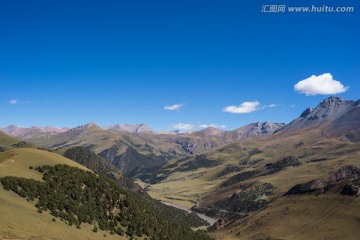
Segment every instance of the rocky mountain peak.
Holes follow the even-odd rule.
[[[340,114],[347,110],[347,109],[353,105],[354,101],[350,100],[345,100],[339,97],[335,97],[333,96],[323,100],[323,101],[314,108],[307,108],[300,116],[300,118],[305,118],[308,120],[317,120],[321,118],[326,118],[330,117],[330,118],[334,117],[340,113]]]
[[[329,97],[324,100],[317,106],[313,109],[310,108],[309,113],[310,114],[302,114],[302,116],[308,120],[312,120],[321,121],[329,119],[333,119],[338,116],[344,113],[345,112],[353,105],[354,101],[345,100],[341,98],[337,97]]]
[[[100,127],[94,123],[90,122],[90,123],[76,127],[71,129],[66,132],[67,135],[80,134],[90,132],[92,130],[100,129]]]
[[[325,99],[316,107],[319,108],[334,108],[340,105],[348,105],[354,103],[354,101],[350,100],[346,100],[339,97],[332,96],[330,97]]]
[[[12,133],[19,130],[20,128],[21,130],[21,127],[14,125],[10,125],[6,127],[1,129],[2,131],[10,135],[12,135]]]
[[[347,100],[343,99],[339,97],[333,96],[331,96],[327,98],[322,101],[322,103],[334,103],[332,102],[337,103],[335,102],[339,103],[346,102],[350,102]]]
[[[282,129],[281,132],[289,130],[294,131],[292,130],[301,129],[313,126],[318,126],[326,122],[333,122],[338,119],[345,114],[355,107],[357,102],[351,100],[347,100],[337,97],[333,96],[325,99],[314,108],[308,108],[296,119]]]
[[[286,124],[282,123],[275,123],[266,121],[264,122],[257,122],[253,128],[250,133],[252,135],[268,135],[272,134],[276,131],[281,128]]]
[[[89,123],[88,123],[80,127],[90,128],[93,127],[98,127],[96,123],[92,122],[91,122]]]
[[[261,123],[261,130],[265,133],[272,133],[285,125],[284,123],[275,123],[266,121]]]
[[[258,122],[249,124],[232,131],[236,136],[237,134],[237,139],[240,140],[244,139],[248,137],[259,137],[264,136],[271,135],[277,131],[285,126],[285,124],[283,123],[275,123],[266,121],[264,122]]]

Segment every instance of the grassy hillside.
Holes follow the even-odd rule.
[[[28,178],[33,178],[37,180],[41,180],[41,174],[33,171],[30,171],[29,167],[31,166],[34,168],[39,166],[48,165],[53,166],[59,164],[65,164],[70,166],[77,167],[83,169],[87,169],[79,164],[75,162],[61,156],[57,154],[46,151],[34,149],[29,149],[25,148],[23,149],[15,149],[0,153],[0,177],[8,176],[12,176]]]
[[[14,144],[19,142],[21,140],[19,140],[4,133],[5,132],[0,131],[0,146],[10,146]]]
[[[187,226],[174,224],[178,217],[184,215],[184,221],[189,222],[193,221],[192,216],[184,213],[175,215],[176,219],[167,218],[173,214],[172,209],[159,209],[148,204],[148,202],[129,192],[110,179],[99,177],[92,173],[83,171],[87,169],[79,164],[54,153],[33,149],[16,149],[0,153],[0,178],[4,177],[7,188],[13,191],[5,191],[1,186],[0,209],[1,213],[0,220],[0,239],[14,238],[19,239],[97,239],[101,238],[114,239],[128,239],[130,236],[122,237],[115,233],[110,234],[112,219],[109,214],[107,222],[111,225],[99,225],[96,233],[93,232],[94,223],[90,224],[86,220],[77,228],[68,226],[78,222],[68,210],[66,215],[62,214],[61,206],[72,209],[79,215],[77,208],[81,209],[90,204],[97,206],[96,197],[104,194],[117,195],[105,205],[107,200],[102,199],[99,207],[94,208],[95,219],[99,218],[103,224],[106,220],[100,207],[107,208],[117,201],[121,209],[119,218],[125,227],[120,227],[122,234],[132,232],[136,234],[141,232],[142,237],[135,237],[139,239],[146,239],[146,234],[142,235],[145,232],[154,232],[150,236],[156,237],[157,233],[165,239],[169,238],[174,239],[180,238],[187,239],[208,239],[205,235],[193,233]],[[47,211],[38,214],[31,196],[27,201],[24,197],[28,194],[37,196],[42,210],[51,209],[53,216]],[[59,201],[65,201],[72,193],[70,189],[74,189],[77,197],[85,201],[78,206],[71,198],[68,203],[64,202],[65,205],[58,205]],[[85,195],[85,189],[75,184],[86,186],[90,183],[94,183],[87,186],[94,196],[87,202],[88,195]],[[33,190],[18,191],[14,184],[21,186],[34,186]],[[100,184],[101,186],[91,188],[93,184]],[[100,226],[104,226],[105,231],[101,231]],[[54,218],[54,213],[59,216],[61,218]],[[113,214],[116,216],[118,209]],[[115,197],[119,194],[123,197]],[[54,204],[60,209],[54,208]],[[49,166],[44,169],[43,165]]]
[[[214,238],[221,240],[262,239],[277,239],[296,240],[319,239],[357,239],[360,216],[360,199],[357,197],[344,196],[331,192],[319,195],[312,195],[292,196],[282,197],[269,205],[269,206],[243,219],[234,222],[218,232],[213,233]]]
[[[53,216],[46,212],[39,214],[33,204],[20,197],[13,192],[4,190],[3,187],[0,187],[0,239],[65,239],[95,239],[103,238],[106,239],[122,239],[100,231],[96,235],[90,230],[94,227],[90,225],[84,225],[80,230],[65,224],[61,224],[52,221]],[[47,164],[48,165],[65,164],[83,169],[87,169],[70,160],[50,152],[33,149],[15,149],[9,151],[0,153],[0,177],[9,176],[14,176],[41,180],[42,175],[36,171],[28,169],[31,166],[35,167]],[[107,237],[102,237],[105,233]]]
[[[14,148],[30,147],[34,147],[34,145],[28,143],[20,140],[16,138],[12,137],[1,131],[0,132],[0,152]]]
[[[123,176],[117,168],[106,160],[100,157],[90,150],[82,147],[74,147],[67,150],[64,154],[64,156],[77,162],[87,167],[97,173],[101,174],[114,180],[121,186],[122,186],[135,194],[137,198],[141,199],[149,204],[156,209],[157,213],[165,217],[168,221],[172,221],[183,226],[192,227],[197,227],[207,225],[207,222],[204,221],[194,213],[188,215],[186,212],[170,206],[168,206],[150,197],[139,185],[135,183],[131,180]]]

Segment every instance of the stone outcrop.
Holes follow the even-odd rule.
[[[341,193],[341,194],[346,195],[352,196],[356,196],[360,194],[360,187],[354,184],[346,184],[343,188],[343,189]]]
[[[308,193],[317,191],[320,192],[324,192],[331,186],[341,181],[346,180],[356,180],[360,179],[360,169],[352,165],[348,165],[341,167],[339,170],[334,173],[330,174],[327,178],[322,178],[316,179],[304,184],[298,184],[291,188],[285,195],[291,195],[295,194]],[[349,188],[348,186],[346,190],[345,188],[345,192],[349,192]]]
[[[294,166],[293,167],[301,165],[301,163],[296,157],[292,156],[288,156],[274,163],[265,164],[268,171],[269,169],[269,173],[272,173],[280,171],[286,167],[290,166]]]

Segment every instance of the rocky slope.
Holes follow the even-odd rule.
[[[298,184],[291,188],[285,195],[308,193],[317,191],[322,192],[326,191],[326,189],[339,182],[345,180],[356,180],[360,179],[360,169],[356,167],[351,165],[341,167],[337,172],[331,174],[326,178],[321,178],[313,180],[304,184]],[[347,190],[347,192],[352,189],[351,185],[349,185]]]
[[[36,146],[30,143],[21,140],[11,136],[1,131],[0,132],[0,152],[1,152],[12,149],[13,148],[35,148]]]
[[[330,97],[325,99],[319,104],[314,108],[308,108],[297,118],[280,130],[279,129],[278,133],[295,133],[299,131],[302,131],[307,128],[311,128],[318,127],[322,126],[326,128],[324,133],[341,135],[352,130],[357,130],[360,126],[360,101],[347,100],[337,97]],[[355,140],[358,138],[354,138]]]
[[[217,128],[211,127],[206,128],[202,130],[184,134],[179,135],[173,138],[169,137],[170,140],[180,145],[181,149],[188,154],[201,153],[209,151],[210,149],[218,147],[227,144],[252,138],[256,139],[259,138],[271,135],[278,130],[284,127],[285,123],[259,122],[249,124],[232,131],[223,131]]]
[[[275,132],[284,127],[286,125],[283,123],[277,123],[269,122],[265,121],[267,122],[259,122],[250,124],[232,131],[234,136],[239,140],[241,140],[245,139],[249,137],[259,137],[271,135]]]

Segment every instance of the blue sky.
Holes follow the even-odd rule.
[[[356,0],[300,1],[296,0],[198,1],[149,1],[37,1],[22,1],[15,0],[0,2],[0,127],[12,124],[24,126],[40,125],[67,126],[72,127],[90,122],[97,122],[100,126],[118,123],[146,123],[156,130],[173,129],[174,125],[199,129],[201,125],[217,124],[231,130],[255,121],[289,122],[300,114],[305,108],[316,105],[323,99],[331,95],[336,95],[348,99],[360,100],[360,25],[360,2]],[[279,4],[289,6],[355,6],[355,13],[261,13],[263,4]],[[293,85],[314,75],[318,77],[321,88],[309,94],[312,82],[296,92]],[[337,80],[342,84],[335,94],[328,94],[322,83],[326,77],[324,73],[331,73],[330,86]],[[165,106],[171,107],[176,104],[182,105],[177,110],[164,110]],[[255,110],[247,113],[231,113],[229,106],[233,106],[232,111]],[[324,89],[320,95],[315,93]]]

